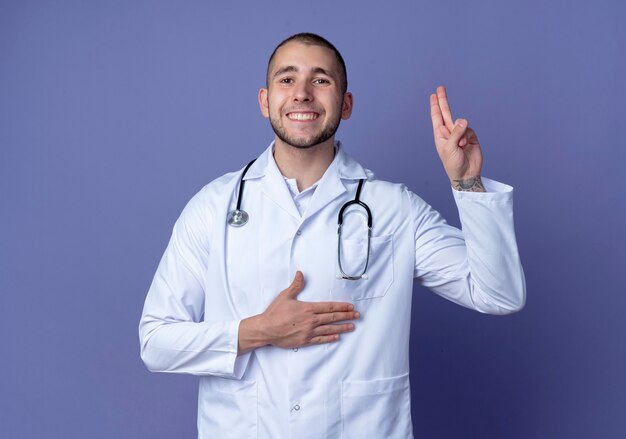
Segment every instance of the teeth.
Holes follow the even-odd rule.
[[[319,116],[315,113],[288,113],[288,118],[292,120],[313,120],[317,118]]]

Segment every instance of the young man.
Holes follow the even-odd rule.
[[[342,119],[350,118],[353,102],[342,57],[329,42],[314,34],[297,34],[280,43],[268,63],[267,84],[258,95],[262,115],[269,118],[276,137],[267,150],[243,172],[229,173],[208,184],[190,201],[180,217],[148,293],[140,325],[141,355],[149,370],[200,375],[198,426],[200,438],[401,438],[412,437],[409,376],[409,329],[413,279],[448,299],[481,312],[507,315],[524,307],[525,286],[512,223],[512,188],[481,177],[482,154],[476,135],[464,119],[453,121],[443,86],[430,99],[435,144],[452,186],[464,231],[448,226],[438,213],[404,186],[379,180],[346,154],[334,135]]]

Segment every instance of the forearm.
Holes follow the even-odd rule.
[[[525,299],[524,277],[516,245],[513,223],[511,187],[484,179],[488,193],[453,191],[459,210],[463,231],[448,225],[439,214],[415,195],[410,196],[415,232],[416,258],[414,275],[423,286],[460,305],[482,312],[493,314],[506,314],[522,309]]]
[[[240,378],[247,362],[247,358],[238,357],[237,347],[239,321],[233,321],[212,323],[200,322],[160,322],[146,318],[140,327],[141,357],[149,370],[157,372],[184,373],[198,375],[213,375],[234,378]]]
[[[470,275],[472,299],[476,307],[485,306],[484,311],[497,314],[504,314],[517,311],[523,307],[525,302],[525,281],[516,241],[514,228],[512,206],[512,193],[509,186],[509,191],[485,195],[456,192],[455,197],[457,203],[465,241]],[[507,187],[499,183],[489,181],[492,186]]]

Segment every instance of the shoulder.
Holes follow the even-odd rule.
[[[393,182],[377,178],[375,174],[370,169],[364,168],[367,177],[366,186],[368,191],[377,196],[391,197],[391,199],[402,199],[403,202],[412,197],[417,197],[404,183]],[[365,186],[363,190],[365,191]]]
[[[376,202],[381,203],[385,209],[391,210],[401,217],[410,217],[414,220],[433,211],[431,205],[410,189],[403,183],[393,182],[376,178],[373,172],[366,168],[366,173],[368,177],[366,184],[363,189],[363,197],[371,196]]]
[[[241,175],[241,171],[233,171],[225,174],[213,180],[200,189],[200,191],[193,197],[202,200],[208,200],[215,197],[224,197],[224,191],[231,189],[238,184]]]
[[[187,203],[181,214],[180,219],[195,222],[205,223],[213,217],[213,213],[220,210],[220,206],[229,202],[233,190],[239,181],[241,171],[237,171],[227,173],[213,180],[200,189]]]

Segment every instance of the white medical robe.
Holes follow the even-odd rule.
[[[247,172],[242,207],[251,216],[248,224],[237,229],[226,224],[227,215],[235,206],[241,171],[224,175],[208,184],[188,203],[176,224],[147,296],[140,324],[141,355],[149,370],[200,375],[198,426],[199,438],[317,438],[412,438],[409,375],[409,332],[413,279],[455,303],[483,312],[502,315],[522,309],[525,299],[525,283],[514,234],[511,187],[483,178],[488,193],[454,192],[463,231],[450,227],[438,213],[403,185],[378,180],[338,146],[335,159],[323,175],[303,215],[298,212],[290,192],[275,163],[271,144]],[[241,319],[263,312],[276,295],[291,283],[297,270],[303,271],[306,286],[297,299],[305,301],[347,301],[362,313],[353,332],[343,334],[338,342],[295,349],[284,349],[268,346],[237,357],[238,329]],[[337,216],[342,205],[354,198],[359,179],[366,179],[360,198],[372,209],[373,228],[367,277],[358,281],[339,279],[337,259]],[[359,208],[347,214],[341,258],[346,270],[357,274],[365,262],[367,246],[363,209]]]

